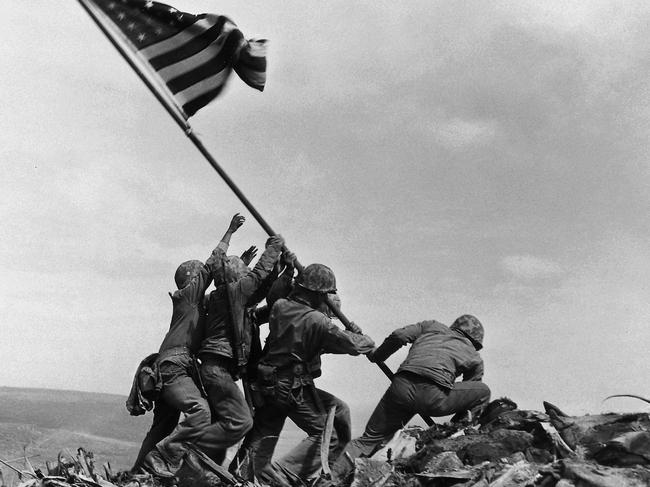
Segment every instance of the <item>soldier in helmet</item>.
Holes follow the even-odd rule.
[[[484,369],[482,360],[478,352],[483,347],[484,329],[478,319],[471,315],[462,315],[449,327],[433,320],[421,322],[395,330],[369,357],[371,361],[378,362],[383,361],[408,342],[412,344],[406,359],[400,366],[390,386],[371,415],[362,436],[351,441],[345,449],[345,454],[339,457],[331,470],[335,480],[342,480],[352,468],[350,461],[359,456],[370,456],[385,443],[416,414],[420,414],[435,417],[453,415],[452,422],[465,417],[469,410],[474,418],[490,400],[490,389],[481,381]],[[462,382],[455,382],[460,375],[464,376]]]
[[[330,268],[321,264],[311,264],[305,268],[296,280],[296,286],[287,299],[278,299],[271,310],[269,326],[270,330],[258,369],[256,388],[261,394],[264,402],[256,408],[253,428],[246,437],[237,458],[248,456],[253,468],[253,472],[261,481],[274,485],[290,485],[298,478],[304,479],[320,467],[320,437],[325,425],[328,410],[333,406],[344,406],[341,400],[326,392],[315,387],[314,379],[320,375],[320,354],[327,353],[356,355],[371,352],[374,347],[372,339],[365,335],[341,330],[321,310],[328,294],[336,291],[335,277]],[[270,463],[279,435],[287,417],[309,435],[283,458]],[[331,438],[330,453],[340,453],[336,428]]]
[[[205,293],[220,262],[219,258],[227,249],[232,235],[244,222],[245,218],[236,213],[232,219],[227,230],[219,243],[205,263],[195,260],[182,263],[175,272],[175,281],[178,288],[174,293],[170,293],[173,309],[170,327],[160,347],[156,362],[162,381],[162,387],[158,398],[155,402],[153,423],[142,444],[134,469],[142,468],[159,477],[172,477],[179,468],[186,451],[185,444],[192,443],[203,449],[209,449],[213,447],[208,443],[212,426],[209,406],[196,383],[197,377],[194,356],[199,346],[203,331]],[[179,424],[180,413],[185,415]]]
[[[249,407],[235,381],[241,377],[245,378],[249,359],[259,358],[260,348],[255,307],[266,295],[272,280],[278,275],[273,271],[284,247],[284,239],[280,236],[273,236],[268,239],[263,253],[254,268],[250,269],[240,257],[222,255],[221,267],[214,277],[215,290],[211,292],[208,303],[204,337],[198,354],[201,361],[201,376],[212,412],[212,423],[218,427],[212,429],[210,435],[217,435],[212,443],[216,450],[206,452],[216,463],[221,463],[225,457],[226,449],[240,441],[252,426],[253,422]],[[293,275],[293,267],[287,272]],[[284,252],[295,258],[288,250]]]

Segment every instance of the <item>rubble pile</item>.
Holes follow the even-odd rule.
[[[427,430],[401,430],[387,447],[370,458],[356,458],[354,474],[344,483],[353,487],[404,487],[408,486],[443,487],[534,487],[650,487],[650,416],[646,413],[569,416],[550,403],[544,403],[545,412],[516,409],[516,405],[510,400],[502,399],[493,402],[477,426],[447,424],[434,426]],[[397,456],[392,451],[401,451]]]
[[[357,487],[650,487],[650,415],[646,413],[569,416],[552,404],[544,403],[545,412],[517,409],[516,404],[508,399],[499,399],[491,403],[477,425],[448,423],[434,426],[429,429],[413,428],[401,430],[389,444],[370,458],[356,458],[354,473],[340,485]],[[4,466],[18,472],[20,480],[14,487],[168,487],[172,484],[182,487],[214,487],[222,485],[254,485],[236,478],[197,450],[191,450],[174,482],[160,482],[149,475],[136,475],[125,472],[114,474],[106,462],[99,472],[92,454],[79,447],[75,456],[66,449],[56,460],[47,462],[43,470],[33,467],[26,456],[24,471],[3,462]],[[321,477],[311,487],[332,484]]]
[[[24,469],[17,468],[5,461],[0,461],[14,473],[19,482],[9,482],[10,487],[173,487],[210,487],[239,485],[243,486],[250,483],[241,481],[233,476],[223,467],[216,464],[200,451],[190,447],[183,464],[176,477],[172,479],[159,479],[147,473],[136,474],[126,471],[113,473],[110,463],[104,463],[100,469],[96,467],[93,452],[87,452],[82,448],[78,448],[76,455],[66,449],[60,452],[56,460],[46,461],[43,469],[33,467],[27,456],[23,457]],[[0,471],[0,487],[7,487],[1,469]]]

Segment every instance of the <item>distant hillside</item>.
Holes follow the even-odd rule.
[[[109,460],[114,470],[124,470],[130,468],[138,452],[142,440],[151,424],[153,416],[151,412],[139,417],[131,417],[124,406],[126,397],[117,395],[70,391],[0,387],[0,458],[6,460],[22,457],[24,448],[28,455],[39,455],[31,460],[34,466],[44,468],[46,460],[56,460],[58,453],[67,450],[75,454],[77,448],[82,447],[94,453],[98,466]],[[281,455],[297,444],[305,435],[287,420],[286,428],[276,449],[276,454]],[[5,480],[12,477],[8,468],[0,466],[5,475]],[[20,463],[13,465],[23,468]]]
[[[31,460],[35,466],[44,467],[46,460],[55,460],[60,451],[70,450],[75,455],[77,448],[82,447],[94,453],[98,464],[110,461],[112,467],[117,470],[130,468],[145,434],[151,424],[152,414],[141,417],[131,417],[126,410],[124,404],[126,398],[118,395],[53,390],[0,387],[0,458],[7,460],[22,457],[24,448],[28,455],[39,455]],[[5,467],[1,467],[6,476],[10,471]],[[20,463],[13,465],[23,468]]]
[[[33,424],[40,428],[59,429],[113,439],[132,442],[140,442],[151,424],[151,415],[131,417],[124,406],[126,397],[118,395],[69,391],[0,387],[0,423],[12,423]]]

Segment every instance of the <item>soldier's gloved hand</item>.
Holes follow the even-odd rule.
[[[285,242],[284,238],[280,235],[276,235],[269,237],[266,242],[266,248],[272,246],[280,248],[284,246]]]
[[[296,259],[296,255],[292,252],[288,250],[284,250],[281,256],[281,259],[280,264],[282,268],[289,266],[290,267],[294,267],[294,263]]]
[[[238,213],[237,213],[232,217],[228,230],[231,234],[232,233],[236,232],[243,224],[246,218]]]
[[[350,326],[349,331],[350,331],[356,334],[363,334],[363,332],[361,328],[353,322],[350,322]]]
[[[378,348],[374,348],[374,349],[367,353],[366,355],[369,360],[370,361],[374,363],[378,362],[377,361],[375,358],[375,353],[377,349]]]
[[[243,252],[240,257],[243,262],[248,266],[252,261],[254,259],[258,252],[258,248],[257,247],[253,245]]]

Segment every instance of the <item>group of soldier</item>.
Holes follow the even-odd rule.
[[[224,463],[227,449],[241,442],[229,469],[245,478],[271,485],[296,485],[321,470],[321,439],[329,411],[335,411],[328,456],[334,483],[348,474],[358,456],[368,456],[381,447],[416,414],[438,417],[453,415],[452,422],[477,416],[490,399],[490,389],[482,382],[483,362],[478,352],[482,347],[484,334],[482,324],[472,315],[463,315],[449,327],[431,319],[395,330],[379,347],[359,330],[342,330],[332,321],[331,306],[339,304],[335,276],[330,268],[319,263],[300,268],[281,236],[271,236],[253,268],[249,267],[258,250],[252,246],[239,257],[227,254],[231,237],[245,221],[236,213],[216,248],[204,263],[196,260],[184,262],[175,272],[176,292],[170,293],[173,309],[170,327],[157,353],[149,358],[147,381],[134,380],[134,386],[153,383],[146,395],[152,399],[153,423],[143,442],[133,470],[144,470],[160,478],[173,478],[190,450],[198,450],[218,464]],[[314,380],[322,374],[320,357],[323,353],[366,355],[371,361],[381,362],[407,343],[412,343],[407,359],[402,363],[359,438],[352,439],[350,413],[347,403],[315,386]],[[281,430],[288,417],[309,436],[280,459],[272,459]],[[264,348],[260,340],[260,326],[268,322],[269,329]],[[215,290],[205,294],[212,282]],[[241,378],[243,389],[236,385]]]

